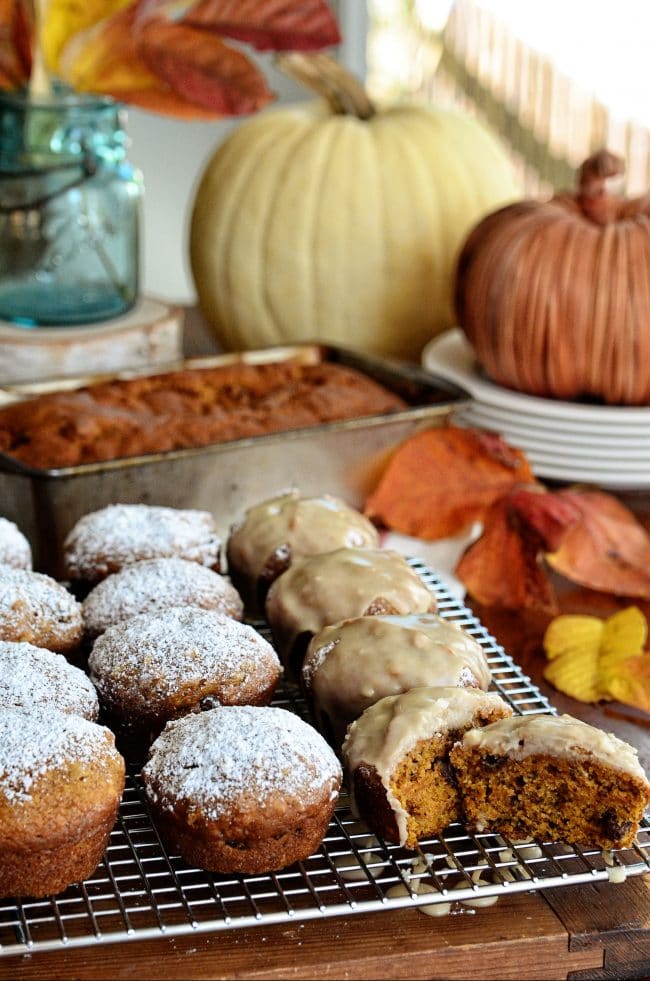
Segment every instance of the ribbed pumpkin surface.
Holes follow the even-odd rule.
[[[333,115],[319,103],[263,113],[241,125],[219,148],[205,170],[196,195],[191,222],[190,259],[201,310],[225,349],[245,349],[292,340],[318,339],[403,358],[417,358],[427,340],[453,323],[453,279],[458,250],[469,229],[487,212],[517,195],[509,164],[493,138],[471,118],[419,107],[392,108],[363,121],[353,116]]]
[[[495,383],[533,395],[571,400],[583,398],[615,404],[650,405],[650,196],[636,200],[609,197],[600,186],[609,173],[590,174],[588,160],[582,170],[599,184],[592,193],[562,194],[547,202],[527,201],[508,206],[485,218],[470,234],[462,250],[457,270],[456,303],[458,322],[471,342],[479,362]],[[597,154],[601,167],[615,158]]]

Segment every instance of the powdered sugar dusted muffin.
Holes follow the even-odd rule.
[[[266,614],[280,658],[295,676],[299,677],[303,658],[311,637],[327,625],[337,623],[345,619],[366,615],[422,613],[435,611],[437,605],[434,595],[400,554],[391,550],[351,548],[342,548],[333,551],[297,560],[271,585],[266,602]]]
[[[92,585],[123,568],[136,562],[155,558],[179,557],[220,571],[221,541],[212,515],[207,511],[138,504],[115,504],[86,515],[79,519],[67,536],[64,543],[64,562],[67,579]]]
[[[481,645],[461,627],[434,614],[411,614],[404,616],[369,616],[354,618],[324,628],[310,642],[303,667],[302,676],[305,692],[319,727],[336,749],[340,749],[348,724],[359,717],[364,710],[384,696],[397,694],[420,686],[450,686],[489,689],[491,673]]]
[[[77,650],[83,636],[82,613],[81,606],[65,587],[49,576],[29,570],[17,569],[0,565],[0,640],[11,641],[23,641],[64,654],[69,654]]]
[[[41,708],[38,713],[16,709],[0,709],[0,896],[44,896],[62,891],[69,885],[89,877],[99,864],[115,821],[124,784],[125,763],[115,749],[113,735],[108,729],[73,714],[64,714],[52,709]]]
[[[150,745],[168,721],[192,712],[199,712],[223,704],[267,704],[271,699],[282,671],[278,658],[270,644],[254,628],[212,611],[193,608],[171,608],[157,613],[140,615],[109,628],[96,640],[89,658],[90,677],[96,686],[109,724],[118,737],[118,746],[129,758],[143,760]]]
[[[166,846],[179,851],[188,863],[216,872],[260,873],[281,869],[310,855],[322,841],[334,809],[341,782],[341,768],[333,752],[317,731],[287,709],[269,707],[229,706],[170,722],[153,746],[142,776],[154,819]]]
[[[512,715],[512,710],[497,693],[471,688],[443,687],[418,687],[400,694],[387,696],[370,706],[349,728],[343,747],[343,754],[357,810],[373,830],[387,839],[413,849],[421,839],[438,834],[461,815],[459,796],[449,764],[449,750],[465,731]]]
[[[645,808],[650,802],[650,786],[634,748],[616,737],[568,715],[539,714],[501,720],[479,730],[469,731],[451,751],[450,758],[461,793],[466,822],[470,828],[480,831],[492,831],[517,839],[532,837],[606,849],[629,846],[634,839]]]
[[[379,533],[373,524],[362,514],[334,496],[327,494],[311,497],[302,496],[295,488],[248,509],[243,518],[232,527],[227,543],[228,572],[234,584],[244,599],[247,610],[256,613],[262,611],[268,589],[273,581],[286,570],[294,559],[330,551],[343,547],[379,547]]]
[[[99,712],[98,697],[94,686],[85,673],[68,662],[64,656],[27,643],[0,642],[0,709],[19,708],[39,713],[42,707],[54,708],[64,713],[72,713],[93,721],[97,719]]]
[[[31,547],[28,540],[15,523],[4,517],[0,517],[0,564],[5,564],[15,568],[32,569],[32,556]]]
[[[92,589],[83,602],[83,618],[86,635],[90,638],[98,636],[109,627],[142,613],[155,613],[174,606],[190,606],[217,611],[240,621],[243,615],[243,604],[236,590],[225,577],[199,564],[179,558],[161,558],[139,562],[128,566],[106,578]]]

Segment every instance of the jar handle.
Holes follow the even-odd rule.
[[[58,197],[79,186],[96,174],[98,169],[97,159],[87,149],[81,161],[53,165],[49,167],[28,169],[14,173],[1,175],[3,181],[19,180],[27,178],[52,174],[62,172],[71,168],[80,169],[80,173],[75,176],[67,183],[25,204],[6,204],[0,201],[0,214],[36,210]]]

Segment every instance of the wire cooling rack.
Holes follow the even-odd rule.
[[[506,893],[550,888],[609,879],[613,881],[650,871],[650,822],[645,819],[633,846],[611,852],[587,850],[548,841],[516,843],[492,834],[469,834],[460,823],[452,824],[438,837],[422,841],[417,852],[407,851],[376,836],[351,813],[347,794],[344,789],[320,849],[308,859],[276,874],[220,876],[188,867],[180,857],[165,850],[150,819],[140,779],[131,772],[105,857],[92,877],[57,896],[42,900],[0,901],[0,955],[223,930],[414,906],[433,915],[442,915],[458,904],[487,906]],[[491,668],[494,687],[518,714],[550,713],[555,710],[474,616],[422,562],[411,559],[411,565],[436,594],[441,615],[459,624],[481,643]],[[307,709],[297,690],[285,685],[273,702],[307,718]]]

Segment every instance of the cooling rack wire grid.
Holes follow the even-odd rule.
[[[650,871],[650,821],[646,818],[632,847],[604,853],[546,841],[517,843],[489,833],[468,834],[461,824],[452,824],[440,836],[422,841],[418,852],[407,851],[370,833],[365,825],[353,816],[345,789],[320,849],[306,860],[275,874],[221,876],[188,867],[180,857],[165,850],[151,821],[139,776],[130,772],[120,811],[103,861],[91,878],[52,898],[20,901],[0,900],[0,955],[214,931],[418,906],[435,916],[461,904],[488,905],[506,893],[551,888],[609,879],[615,881]],[[474,616],[420,560],[409,562],[436,595],[440,614],[462,626],[482,644],[493,674],[493,687],[519,714],[550,713],[555,709]],[[285,684],[273,702],[308,718],[307,708],[297,689]]]

